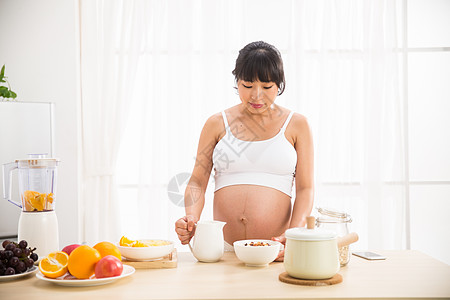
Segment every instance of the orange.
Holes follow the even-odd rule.
[[[44,210],[45,198],[45,194],[39,194],[35,196],[37,197],[31,198],[31,202],[30,200],[32,206],[39,211],[43,211]]]
[[[138,240],[131,246],[134,247],[149,247],[149,245],[148,245],[143,242],[139,240]]]
[[[46,209],[48,210],[52,210],[52,205],[54,198],[54,194],[52,193],[50,193],[46,195],[47,202],[46,203]]]
[[[68,267],[69,256],[65,252],[57,251],[58,252],[53,252],[39,262],[39,268],[42,274],[47,277],[52,278],[57,278],[67,273]]]
[[[120,260],[121,260],[121,254],[119,249],[118,248],[118,247],[111,243],[106,241],[104,241],[96,244],[93,248],[99,251],[100,254],[102,258],[108,255],[112,255],[116,257]]]
[[[136,242],[135,240],[131,240],[128,238],[124,236],[122,236],[122,238],[120,240],[119,245],[121,246],[125,246],[132,247]]]
[[[39,204],[37,200],[36,202],[36,196],[37,198],[40,194],[40,193],[33,191],[28,190],[23,193],[23,195],[24,201],[22,202],[26,205],[25,206],[26,211],[29,211],[40,210],[32,204],[35,202],[34,204],[40,205]]]
[[[22,202],[25,208],[25,211],[33,211],[34,209],[31,205],[30,201],[25,195],[25,194],[21,196]]]
[[[52,204],[54,200],[54,194],[52,193],[46,194],[28,190],[23,193],[22,198],[22,202],[24,203],[26,212],[27,211],[32,211],[36,210],[39,211],[48,210],[52,210]]]
[[[47,193],[47,200],[49,203],[53,203],[54,194],[53,193],[49,193],[48,195]]]
[[[69,256],[68,267],[69,272],[74,276],[79,279],[87,279],[91,277],[95,272],[95,266],[98,261],[102,258],[99,251],[87,245],[82,245],[73,250]]]

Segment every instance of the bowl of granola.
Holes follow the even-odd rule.
[[[266,266],[270,263],[275,260],[279,252],[282,244],[276,241],[268,240],[240,240],[233,243],[234,248],[236,256],[247,266],[254,267],[262,267]]]

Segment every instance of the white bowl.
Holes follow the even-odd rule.
[[[162,240],[170,243],[166,245],[157,246],[139,247],[135,247],[123,246],[117,245],[123,257],[129,260],[140,261],[148,261],[153,260],[164,257],[172,252],[174,248],[174,245],[172,241]],[[144,239],[140,241],[150,241],[150,239]]]
[[[279,253],[281,245],[279,242],[270,240],[258,240],[242,240],[234,242],[233,244],[236,256],[248,266],[256,267],[260,267],[267,266],[271,262],[275,260]],[[252,246],[248,245],[252,242],[256,243],[259,242],[268,243],[268,246]],[[244,245],[247,244],[247,246]]]

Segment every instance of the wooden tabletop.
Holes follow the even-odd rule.
[[[38,279],[34,275],[8,282],[0,282],[0,294],[10,299],[76,299],[139,299],[301,299],[341,298],[352,299],[388,299],[411,298],[417,299],[450,298],[450,266],[417,251],[376,251],[388,258],[383,261],[369,261],[353,256],[347,266],[338,271],[343,277],[343,282],[336,285],[315,287],[291,285],[279,281],[277,276],[284,271],[283,263],[272,263],[266,268],[247,267],[237,259],[234,253],[226,253],[221,261],[216,263],[198,263],[191,253],[178,253],[178,267],[173,269],[137,269],[135,274],[106,285],[89,287],[64,287]]]

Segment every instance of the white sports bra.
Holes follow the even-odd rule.
[[[284,134],[287,126],[293,114],[291,111],[279,133],[273,137],[266,140],[255,141],[244,141],[235,137],[231,131],[233,124],[229,125],[224,111],[222,111],[226,134],[215,146],[213,154],[213,160],[215,173],[214,177],[215,181],[215,191],[227,186],[244,184],[264,186],[276,189],[286,194],[291,197],[293,181],[297,162],[297,154],[295,149],[286,138]]]

